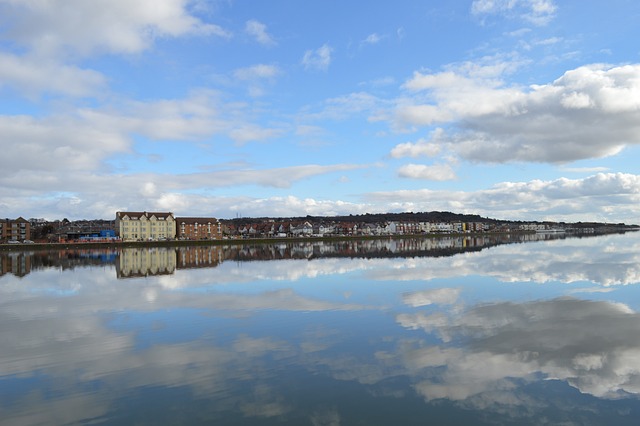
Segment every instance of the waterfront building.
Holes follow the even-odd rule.
[[[172,212],[116,212],[116,229],[122,241],[150,241],[172,239],[176,237],[176,222]]]
[[[203,240],[220,239],[222,234],[221,224],[218,219],[214,218],[196,217],[178,217],[176,220],[176,235],[178,239],[197,240]]]
[[[19,216],[16,220],[7,219],[0,219],[0,242],[13,241],[21,241],[30,240],[30,222]]]

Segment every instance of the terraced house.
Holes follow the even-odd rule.
[[[115,227],[122,241],[152,241],[176,238],[176,222],[172,212],[116,212],[116,223]]]

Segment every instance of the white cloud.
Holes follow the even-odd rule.
[[[537,180],[526,182],[505,182],[488,189],[471,192],[458,191],[408,190],[369,193],[363,198],[370,203],[393,207],[393,211],[425,211],[440,210],[479,214],[508,219],[572,221],[606,220],[610,216],[616,221],[637,222],[639,211],[637,206],[640,201],[640,175],[617,173],[599,173],[582,179],[570,179],[564,178],[548,181]]]
[[[255,141],[261,141],[274,138],[279,136],[284,132],[280,129],[270,128],[264,128],[253,125],[234,129],[229,132],[230,138],[240,145]]]
[[[398,171],[398,176],[403,178],[420,179],[436,181],[441,181],[452,180],[456,178],[455,172],[453,170],[450,165],[446,164],[426,165],[418,164],[408,164],[400,167]]]
[[[283,197],[274,197],[259,199],[249,199],[239,200],[229,206],[228,211],[232,213],[240,211],[245,212],[251,212],[251,216],[263,216],[284,217],[301,216],[305,215],[328,216],[344,214],[362,214],[367,212],[368,206],[340,200],[317,200],[309,197],[305,198],[301,198],[293,196],[285,196]]]
[[[250,35],[254,37],[258,43],[268,46],[272,46],[277,44],[276,42],[270,34],[268,34],[266,25],[256,20],[250,20],[246,22],[245,31]]]
[[[390,154],[392,158],[397,158],[410,157],[414,158],[424,156],[429,157],[433,157],[439,154],[442,150],[441,145],[428,141],[430,140],[421,139],[414,143],[409,142],[402,143],[393,148]],[[432,133],[431,140],[436,140],[437,136]],[[438,129],[434,132],[442,133],[442,129]]]
[[[22,172],[27,171],[52,174],[42,182],[45,187],[53,180],[57,180],[54,172],[61,171],[75,172],[103,169],[102,161],[111,154],[130,151],[130,144],[128,138],[116,130],[95,126],[90,122],[74,118],[60,117],[52,117],[39,120],[29,116],[0,116],[0,132],[3,136],[2,147],[2,156],[0,156],[0,179],[6,182],[15,178]],[[14,189],[24,187],[18,184]]]
[[[314,51],[312,50],[307,50],[304,55],[302,59],[302,63],[306,69],[315,69],[323,71],[327,71],[332,59],[331,56],[333,50],[328,44],[324,44],[324,45]]]
[[[340,164],[325,166],[313,165],[268,169],[251,168],[179,175],[157,174],[106,175],[96,174],[79,159],[76,166],[65,157],[66,163],[61,163],[55,171],[45,168],[37,170],[38,163],[34,163],[33,168],[4,173],[0,178],[0,197],[3,211],[10,216],[18,216],[27,211],[35,217],[61,218],[112,217],[114,211],[130,209],[152,210],[162,208],[182,214],[209,214],[213,210],[221,217],[234,217],[238,211],[249,212],[251,216],[288,216],[355,214],[371,212],[406,211],[453,211],[514,220],[599,221],[638,223],[640,196],[640,176],[625,174],[599,174],[582,179],[573,180],[564,178],[551,181],[509,182],[496,185],[492,188],[470,192],[459,191],[409,190],[370,193],[363,195],[363,201],[327,200],[289,196],[259,197],[226,197],[209,194],[213,189],[247,185],[277,188],[289,188],[299,181],[321,175],[359,169],[362,165]],[[158,190],[148,196],[148,182],[153,182]],[[89,150],[87,154],[88,161],[94,161]],[[119,182],[115,192],[113,181]],[[65,170],[64,164],[69,164],[69,170]]]
[[[430,74],[417,73],[404,86],[416,94],[416,101],[426,98],[426,102],[399,103],[396,109],[396,126],[402,127],[403,123],[423,126],[441,123],[455,123],[447,135],[437,134],[440,143],[463,158],[474,161],[493,162],[525,161],[561,163],[590,158],[597,158],[618,154],[627,144],[640,144],[640,64],[615,67],[597,64],[571,70],[550,84],[533,86],[527,89],[505,86],[499,79],[490,76],[494,72],[499,75],[502,66],[488,73],[489,78],[481,77],[482,69],[474,71],[475,76],[464,70]]]
[[[557,8],[553,0],[474,0],[471,6],[471,10],[472,14],[480,16],[491,15],[502,15],[510,18],[516,17],[537,25],[547,25],[555,16]]]
[[[64,162],[58,166],[60,170],[26,170],[0,175],[0,196],[4,213],[16,217],[27,210],[32,217],[63,218],[84,218],[88,217],[111,218],[118,210],[167,210],[184,215],[205,215],[215,211],[218,217],[234,217],[237,211],[250,212],[252,216],[303,216],[308,214],[325,215],[357,213],[366,213],[366,206],[336,200],[326,201],[309,198],[302,199],[293,196],[264,198],[238,197],[223,197],[209,194],[213,189],[249,185],[285,189],[290,188],[298,182],[312,177],[358,169],[359,165],[341,164],[325,166],[308,165],[269,169],[240,169],[176,175],[147,173],[102,175],[87,169],[91,167],[78,161],[82,165],[64,170]],[[91,151],[85,155],[90,158]]]
[[[212,35],[219,37],[229,37],[229,33],[217,25],[205,23],[189,13],[186,0],[144,0],[133,2],[126,0],[99,0],[88,2],[81,0],[34,0],[27,2],[5,1],[0,4],[0,14],[7,30],[5,34],[18,43],[28,47],[41,56],[53,57],[65,51],[80,54],[89,54],[95,51],[105,51],[115,53],[136,53],[148,48],[156,38],[168,36],[175,37],[189,34]]]
[[[34,97],[43,92],[78,97],[97,95],[106,87],[107,78],[100,73],[92,70],[82,69],[74,66],[64,65],[55,62],[29,57],[21,57],[9,54],[0,53],[0,85],[16,88],[30,97]]]
[[[241,68],[234,71],[235,78],[242,80],[267,79],[272,79],[280,74],[280,69],[274,65],[258,64],[250,67],[245,68]]]
[[[369,35],[361,42],[364,44],[374,45],[379,43],[385,36],[378,35],[377,33],[373,33]]]
[[[330,98],[325,100],[321,111],[313,113],[307,113],[305,118],[312,120],[321,120],[325,119],[344,120],[354,115],[362,113],[373,114],[383,103],[379,98],[366,92],[355,92],[340,97]]]
[[[551,37],[546,39],[540,40],[533,42],[534,45],[542,45],[544,46],[551,45],[559,43],[563,41],[563,38],[559,37]]]
[[[259,97],[265,95],[264,84],[273,84],[281,72],[280,68],[274,65],[258,64],[249,67],[237,69],[233,72],[233,76],[244,85],[248,85],[247,89],[251,97]]]
[[[215,93],[208,91],[196,91],[184,99],[159,100],[146,102],[128,102],[101,109],[62,110],[59,114],[41,117],[0,115],[0,132],[5,136],[0,143],[3,153],[0,157],[0,176],[17,176],[22,172],[51,173],[49,177],[39,176],[45,183],[60,179],[67,173],[106,171],[105,161],[114,154],[132,154],[134,150],[134,136],[141,136],[152,140],[175,141],[201,141],[217,134],[223,134],[240,143],[263,140],[276,137],[282,133],[282,129],[264,128],[248,121],[246,106],[221,105]],[[58,171],[62,175],[56,177]]]
[[[216,25],[205,23],[190,13],[188,0],[146,0],[131,2],[124,0],[98,0],[90,2],[79,0],[32,0],[25,2],[10,0],[1,0],[0,5],[0,25],[4,26],[3,37],[16,47],[20,54],[0,53],[0,79],[4,85],[17,89],[29,97],[36,97],[43,93],[79,97],[101,95],[107,85],[107,79],[102,73],[72,65],[68,63],[84,56],[102,53],[135,54],[151,47],[156,39],[189,35],[229,37],[229,33]]]
[[[373,87],[379,88],[380,87],[390,86],[396,84],[396,81],[394,77],[388,76],[372,80],[366,83],[360,83],[363,84],[368,84]]]
[[[228,132],[233,124],[238,125],[237,121],[232,121],[229,116],[233,112],[228,109],[223,111],[214,92],[200,90],[192,93],[184,99],[163,99],[145,102],[133,101],[109,108],[99,109],[82,109],[76,112],[81,119],[99,128],[110,129],[115,132],[120,132],[124,135],[139,134],[158,140],[197,140],[217,133]]]

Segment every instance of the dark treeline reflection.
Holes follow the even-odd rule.
[[[8,273],[21,277],[39,269],[54,268],[65,270],[81,267],[90,267],[114,265],[118,279],[122,278],[172,274],[176,269],[203,268],[215,267],[225,261],[255,261],[297,259],[312,259],[338,257],[355,258],[428,257],[445,257],[467,252],[478,251],[498,245],[529,242],[565,238],[565,235],[545,234],[504,234],[502,235],[446,236],[435,238],[413,238],[391,239],[320,241],[297,242],[285,241],[268,244],[237,244],[231,245],[162,247],[83,249],[76,248],[40,251],[23,251],[0,253],[0,276]]]

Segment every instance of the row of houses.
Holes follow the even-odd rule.
[[[29,241],[32,234],[37,241],[108,241],[112,240],[133,241],[190,240],[213,240],[225,238],[265,238],[321,236],[370,236],[469,233],[522,231],[529,232],[542,232],[550,227],[547,223],[479,222],[426,222],[414,220],[389,220],[380,222],[346,221],[326,219],[292,220],[257,219],[253,221],[222,220],[212,217],[176,217],[172,212],[117,212],[115,220],[70,221],[66,220],[51,222],[34,219],[26,220],[22,218],[0,220],[0,242],[15,241]]]
[[[116,212],[115,229],[122,241],[157,241],[175,239],[201,240],[208,239],[222,239],[222,230],[220,221],[215,218],[191,217],[176,217],[170,212],[148,212]]]
[[[438,223],[410,221],[389,221],[381,223],[373,223],[338,221],[284,221],[266,220],[238,225],[231,222],[223,223],[214,217],[176,217],[170,212],[116,212],[115,228],[121,240],[127,241],[179,239],[195,240],[229,238],[266,238],[339,235],[366,236],[389,235],[410,235],[432,233],[482,232],[489,231],[489,224],[481,222]]]
[[[348,235],[363,236],[398,235],[413,235],[429,233],[450,233],[483,232],[490,230],[490,225],[482,222],[472,222],[466,223],[462,222],[450,223],[440,222],[396,221],[388,221],[380,223],[333,221],[316,223],[308,221],[296,222],[282,222],[269,221],[245,224],[238,226],[230,224],[225,227],[225,232],[229,235],[235,235],[246,238],[267,237]]]

